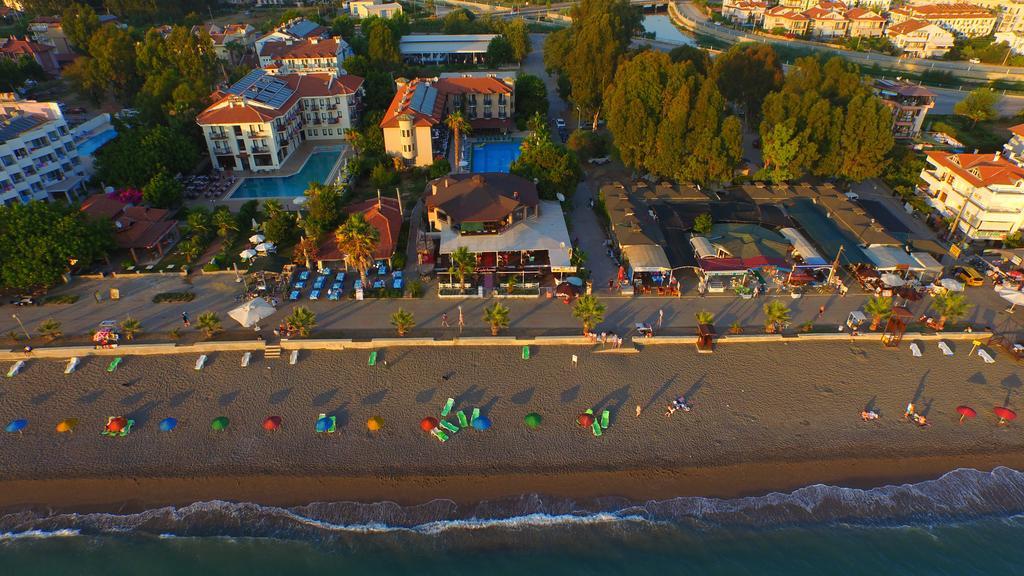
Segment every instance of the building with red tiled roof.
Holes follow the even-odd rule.
[[[722,16],[727,19],[737,24],[753,26],[758,26],[762,24],[768,6],[767,2],[760,0],[724,0],[722,6]]]
[[[421,78],[410,81],[398,78],[396,95],[380,123],[384,133],[385,148],[388,153],[411,165],[425,166],[444,156],[448,134],[443,121],[455,110],[462,111],[475,132],[488,131],[506,132],[512,128],[514,112],[514,78],[500,78],[493,73],[449,73],[437,78]]]
[[[261,67],[281,73],[325,73],[344,74],[342,64],[345,59],[353,55],[351,48],[340,36],[325,39],[309,38],[302,40],[288,40],[263,43],[259,58]]]
[[[32,41],[27,38],[21,39],[12,36],[8,38],[0,38],[0,58],[8,59],[17,61],[26,56],[36,61],[48,75],[55,76],[59,74],[59,66],[54,49],[49,46]]]
[[[230,24],[222,26],[210,23],[192,26],[191,32],[197,35],[205,31],[211,38],[216,55],[219,59],[231,62],[233,58],[229,45],[236,44],[246,50],[253,46],[258,37],[257,29],[248,24]]]
[[[197,116],[197,123],[202,127],[213,166],[220,170],[266,171],[279,169],[303,141],[341,139],[345,130],[353,126],[358,117],[363,95],[363,78],[351,75],[337,76],[330,74],[304,74],[273,75],[257,68],[225,91],[215,93],[217,100]]]
[[[910,57],[919,58],[926,58],[939,57],[947,53],[954,46],[955,38],[953,34],[932,23],[922,20],[909,20],[898,24],[891,24],[886,31],[886,35],[892,43]]]
[[[766,10],[763,25],[765,30],[777,32],[782,31],[788,34],[797,35],[804,35],[808,32],[810,25],[810,19],[797,9],[780,6],[775,6]]]
[[[390,260],[394,254],[398,243],[404,217],[401,205],[397,198],[385,197],[379,197],[347,206],[344,210],[346,214],[362,214],[366,221],[378,231],[378,242],[373,253],[373,258],[379,260]],[[318,251],[318,261],[321,267],[325,266],[332,267],[344,262],[345,254],[338,248],[336,236],[332,233],[327,235],[321,242]]]
[[[900,24],[913,20],[923,20],[933,24],[961,38],[972,38],[986,36],[992,34],[995,28],[997,17],[994,13],[985,8],[965,3],[934,3],[936,4],[913,5],[904,6],[890,11],[889,16],[891,23],[895,25]]]
[[[929,151],[927,155],[927,165],[921,174],[919,188],[928,198],[930,204],[945,215],[957,218],[959,230],[970,240],[995,240],[1002,239],[1020,229],[1024,223],[1024,167],[1010,161],[997,152],[993,154],[955,154],[947,152]]]
[[[169,249],[180,240],[180,232],[177,220],[169,219],[170,211],[127,204],[104,194],[98,194],[86,198],[79,209],[90,218],[96,220],[107,220],[112,222],[115,230],[114,239],[118,247],[128,250],[136,263],[160,260]]]
[[[914,138],[919,134],[928,111],[935,106],[935,94],[924,87],[900,80],[876,79],[873,84],[874,91],[893,112],[893,136],[899,139],[909,139]]]
[[[865,8],[860,7],[856,7],[845,12],[845,16],[849,23],[847,33],[849,37],[879,37],[883,36],[886,23],[885,18],[875,12]]]

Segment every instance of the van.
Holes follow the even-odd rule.
[[[966,284],[964,285],[975,287],[984,285],[984,278],[977,270],[972,267],[960,267],[955,277]]]

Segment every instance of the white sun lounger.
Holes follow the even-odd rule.
[[[73,357],[69,359],[69,360],[66,366],[64,373],[69,374],[73,373],[77,368],[81,360],[77,357]]]
[[[922,353],[920,348],[917,343],[911,343],[910,345],[910,349],[914,357],[922,357]]]
[[[949,346],[945,341],[939,341],[938,346],[939,348],[945,356],[953,356],[954,354],[952,350]]]
[[[195,370],[199,371],[203,368],[207,359],[207,355],[204,354],[199,357],[196,362],[195,366]]]
[[[251,358],[251,352],[245,352],[242,357],[241,362],[241,367],[246,367],[249,365]]]
[[[8,378],[11,378],[17,375],[24,366],[25,364],[25,360],[19,360],[8,370],[7,375]]]
[[[298,350],[293,350],[290,355],[289,360],[290,365],[294,365],[297,363],[299,352]]]
[[[995,360],[986,350],[979,348],[977,352],[978,356],[982,357],[985,362],[990,364],[995,362]]]

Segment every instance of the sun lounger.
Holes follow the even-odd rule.
[[[436,427],[431,430],[431,434],[441,442],[443,443],[447,441],[449,437],[445,432]]]
[[[203,368],[207,359],[207,355],[203,354],[198,358],[195,364],[195,370],[199,371]]]
[[[469,422],[463,410],[459,410],[456,414],[459,424],[461,428],[466,428],[469,426]]]
[[[444,418],[448,416],[454,406],[455,400],[449,397],[446,402],[441,412],[441,417]]]
[[[310,294],[309,297],[310,300],[318,300],[321,292],[319,289],[313,289]]]
[[[299,350],[293,350],[290,355],[289,359],[289,363],[294,366],[297,362],[299,353]]]
[[[600,422],[595,421],[592,425],[592,430],[595,437],[599,437],[602,435],[603,431],[599,423]]]
[[[336,282],[340,282],[343,283],[345,279],[345,273],[343,272],[338,272],[335,278]]]
[[[122,361],[122,357],[116,357],[108,364],[107,371],[112,373],[117,369]]]
[[[522,359],[527,360],[531,359],[530,358],[530,347],[527,345],[522,347]]]
[[[979,348],[977,354],[982,357],[985,362],[990,364],[995,363],[995,360],[986,350]]]
[[[299,281],[298,281],[293,284],[293,288],[299,289],[303,289],[307,286],[305,280],[301,280]]]
[[[245,352],[242,357],[241,362],[241,367],[246,367],[249,365],[251,358],[251,352]]]
[[[303,281],[308,279],[310,274],[309,271],[301,271],[299,275],[299,281]]]
[[[325,267],[320,270],[320,274],[326,277],[330,277],[332,273],[332,272],[331,268],[327,267]]]
[[[288,299],[291,301],[295,301],[299,299],[301,294],[299,290],[292,290],[289,294],[289,295]]]
[[[472,411],[470,419],[470,423],[474,422],[480,415],[480,409],[475,407]]]
[[[952,350],[949,346],[945,341],[941,341],[937,344],[939,348],[945,356],[953,356],[954,354]]]
[[[19,360],[8,370],[7,375],[8,378],[11,378],[17,375],[24,366],[25,364],[25,360]]]
[[[917,343],[911,343],[910,345],[910,349],[914,357],[922,357],[922,353],[920,348]]]
[[[377,351],[372,351],[369,355],[368,361],[368,365],[372,367],[376,365],[378,355]]]
[[[399,290],[404,288],[404,280],[400,278],[398,278],[393,280],[392,287],[394,289],[399,289]]]
[[[314,281],[313,288],[317,290],[318,290],[322,289],[325,283],[325,277],[321,276]]]
[[[459,432],[460,428],[454,425],[446,420],[440,420],[439,426],[444,429],[453,434]]]
[[[340,299],[340,289],[334,288],[328,289],[328,300],[332,301],[336,301]]]
[[[604,410],[601,415],[600,420],[600,427],[603,429],[607,429],[609,425],[610,415],[610,410]]]

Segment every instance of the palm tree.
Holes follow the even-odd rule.
[[[461,111],[456,111],[448,115],[445,121],[446,126],[453,132],[454,152],[455,157],[453,165],[456,166],[456,171],[458,171],[458,167],[461,160],[460,151],[461,145],[460,140],[462,135],[471,133],[471,126]]]
[[[52,341],[62,336],[62,324],[58,321],[52,318],[48,318],[40,323],[38,327],[38,331],[40,335],[45,337]]]
[[[869,299],[864,308],[865,313],[872,317],[872,321],[869,329],[873,331],[877,330],[881,322],[888,319],[892,313],[893,298],[889,297],[884,297],[876,296]]]
[[[606,308],[593,294],[584,294],[575,301],[572,312],[573,316],[582,322],[584,335],[589,334],[592,328],[603,321]]]
[[[783,302],[776,300],[765,304],[763,308],[765,316],[765,331],[770,334],[775,333],[785,324],[789,323],[791,316],[791,311]]]
[[[201,255],[203,251],[203,247],[199,238],[196,236],[180,242],[179,249],[188,264],[190,264]]]
[[[266,219],[269,220],[275,215],[283,211],[284,209],[282,204],[278,200],[274,199],[269,199],[264,202],[263,208],[266,215]]]
[[[140,321],[132,316],[128,316],[120,323],[120,327],[127,340],[132,340],[135,334],[142,332]]]
[[[506,282],[506,290],[508,295],[513,294],[516,288],[517,284],[517,279],[514,274],[510,274]]]
[[[415,326],[416,322],[412,313],[401,308],[400,308],[391,315],[391,323],[396,329],[398,336],[402,337]]]
[[[964,293],[947,292],[935,296],[932,303],[932,308],[934,308],[939,315],[938,330],[942,330],[948,320],[955,323],[966,315],[972,306],[966,300]]]
[[[336,235],[339,250],[345,254],[346,263],[356,268],[359,272],[363,287],[367,285],[366,270],[373,264],[373,253],[379,241],[379,232],[367,222],[361,213],[355,213],[350,216],[345,223],[337,230]]]
[[[492,306],[485,308],[483,320],[490,325],[492,336],[497,336],[500,330],[508,327],[510,323],[509,315],[511,310],[497,301]]]
[[[206,238],[209,234],[211,229],[212,221],[210,213],[202,207],[198,207],[189,212],[186,218],[186,223],[189,234],[195,237]]]
[[[583,267],[584,267],[588,257],[587,253],[583,250],[579,248],[574,248],[571,255],[570,260],[570,265],[574,267],[579,271]]]
[[[709,325],[713,324],[714,318],[714,314],[710,312],[706,311],[700,311],[695,314],[695,317],[698,325]]]
[[[466,276],[474,273],[476,268],[476,256],[463,246],[456,249],[451,255],[451,265],[449,269],[450,276],[458,276],[460,292],[466,289],[465,282]]]
[[[311,310],[304,306],[298,306],[293,311],[286,319],[287,325],[296,330],[301,337],[308,337],[311,331],[316,325],[316,315]]]
[[[197,327],[204,332],[207,337],[210,337],[222,330],[222,325],[219,317],[215,312],[208,311],[208,312],[201,313],[197,319]]]
[[[236,218],[227,208],[216,210],[213,214],[213,224],[217,231],[218,236],[226,239],[230,232],[238,231],[238,224]]]

